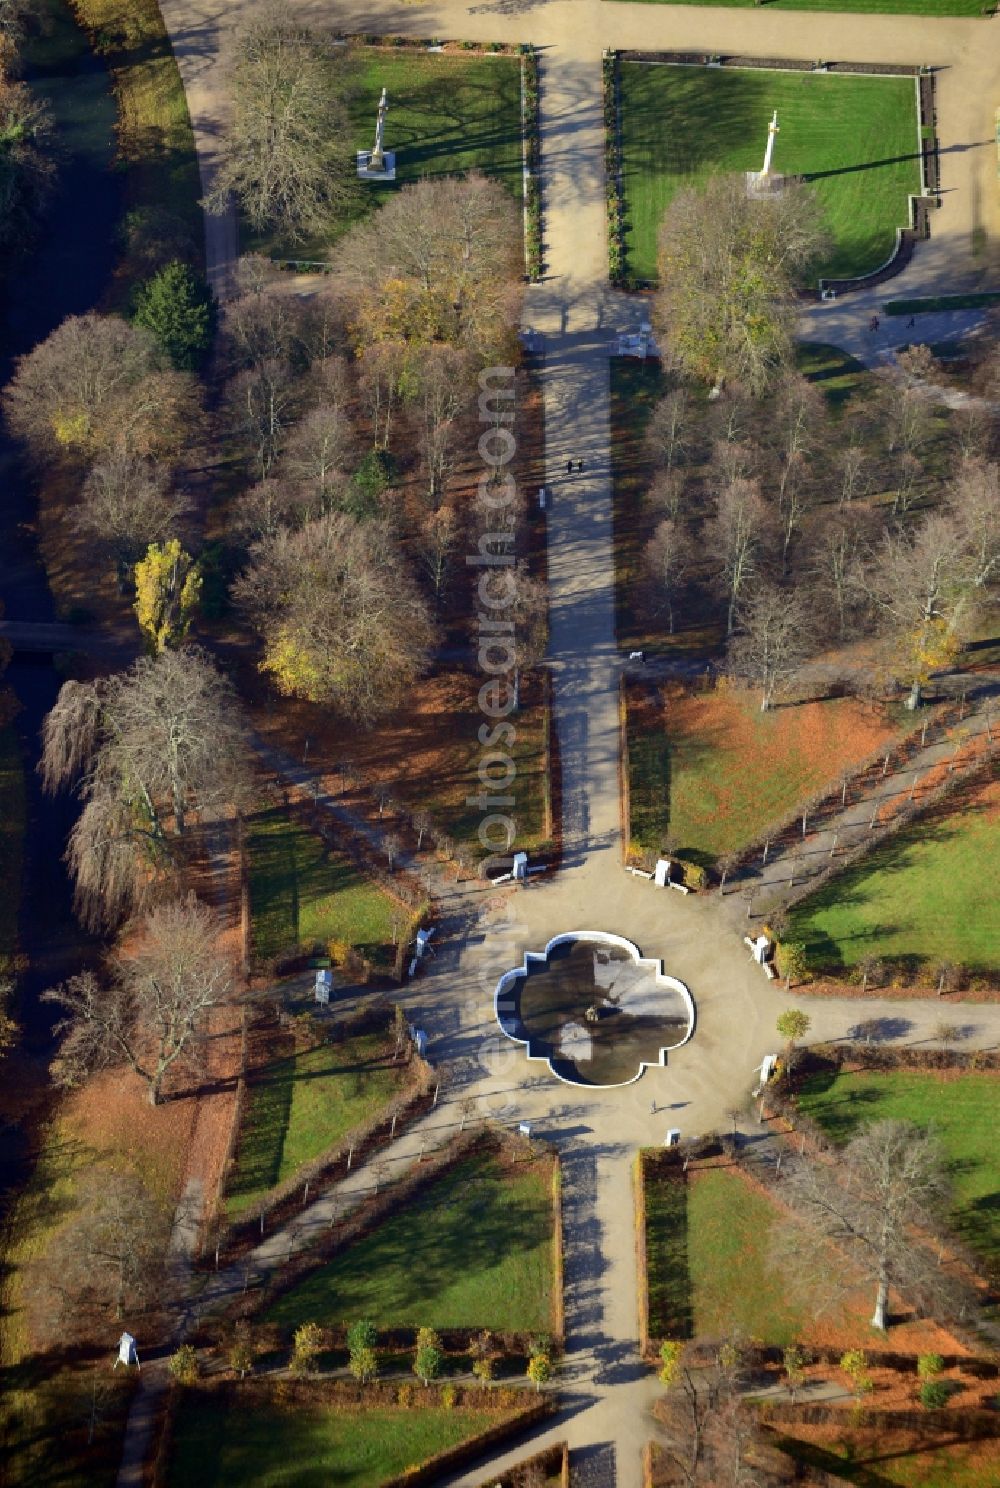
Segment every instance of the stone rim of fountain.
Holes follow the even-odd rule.
[[[523,1045],[528,1061],[545,1063],[554,1077],[561,1082],[579,1088],[608,1089],[623,1088],[638,1081],[647,1069],[666,1067],[668,1053],[684,1046],[692,1037],[696,1024],[696,1009],[688,987],[678,979],[665,972],[661,959],[643,957],[638,947],[626,938],[610,932],[594,930],[581,930],[561,933],[551,938],[541,952],[527,951],[520,965],[505,972],[498,981],[494,995],[494,1016],[501,1031],[510,1042]],[[626,951],[636,965],[648,970],[657,985],[668,987],[680,995],[688,1015],[688,1025],[683,1037],[676,1043],[661,1046],[657,1060],[640,1060],[637,1072],[627,1080],[604,1084],[594,1081],[575,1080],[562,1074],[555,1068],[551,1055],[532,1053],[530,1036],[526,1039],[514,1033],[505,1025],[500,1003],[516,981],[527,978],[532,967],[547,965],[553,950],[562,945],[582,942],[614,947]]]

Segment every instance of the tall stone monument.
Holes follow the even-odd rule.
[[[772,163],[775,139],[779,130],[777,109],[768,125],[768,133],[762,169],[758,172],[746,172],[746,186],[748,195],[759,198],[771,196],[781,192],[785,177],[772,171]]]
[[[388,107],[387,89],[383,87],[378,107],[374,149],[370,151],[357,151],[357,174],[360,179],[371,181],[391,181],[395,179],[395,152],[384,150],[384,128]]]

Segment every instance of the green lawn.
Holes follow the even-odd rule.
[[[833,248],[819,270],[826,277],[848,276],[874,269],[892,253],[896,229],[907,223],[907,195],[920,192],[915,91],[913,79],[622,63],[621,80],[624,178],[628,221],[627,262],[629,273],[642,280],[656,279],[657,233],[665,208],[677,190],[715,173],[760,169],[771,111],[778,109],[780,130],[775,147],[774,170],[805,177],[819,198]]]
[[[387,1478],[485,1429],[498,1420],[498,1413],[459,1408],[331,1410],[301,1408],[288,1409],[255,1400],[251,1407],[188,1391],[177,1420],[167,1481],[168,1488],[214,1488],[239,1484],[247,1488],[357,1488],[376,1488]]]
[[[650,1333],[652,1337],[720,1337],[734,1329],[778,1348],[808,1336],[812,1314],[807,1300],[789,1293],[786,1276],[771,1264],[771,1234],[779,1211],[736,1172],[723,1167],[691,1170],[686,1181],[659,1179],[647,1169],[646,1187],[646,1232]],[[858,1321],[844,1304],[825,1314],[825,1323],[839,1331],[857,1329]]]
[[[772,1345],[784,1346],[804,1334],[808,1320],[804,1307],[788,1300],[781,1272],[770,1266],[768,1238],[777,1213],[771,1204],[737,1176],[721,1168],[701,1172],[688,1187],[688,1258],[695,1334],[717,1336],[737,1327],[748,1336],[762,1338]]]
[[[686,1179],[675,1166],[673,1178],[659,1178],[649,1163],[645,1167],[645,1191],[649,1332],[652,1337],[688,1338],[692,1336],[691,1288],[688,1259],[688,1188]]]
[[[291,1329],[306,1320],[332,1326],[369,1316],[379,1327],[489,1328],[498,1331],[550,1331],[552,1326],[552,1210],[549,1163],[509,1167],[490,1154],[464,1159],[420,1191],[373,1232],[345,1250],[275,1302],[267,1317]]]
[[[996,905],[997,821],[1000,805],[1000,779],[976,791],[952,816],[917,822],[801,904],[794,910],[792,937],[805,941],[811,965],[842,972],[870,953],[916,965],[947,959],[975,971],[1000,970],[1000,920]]]
[[[256,955],[264,960],[295,948],[326,948],[331,940],[351,946],[375,964],[389,965],[393,959],[393,924],[405,935],[410,916],[405,908],[377,884],[365,876],[346,855],[327,850],[322,840],[277,808],[254,817],[248,831],[249,878],[253,941]]]
[[[368,1034],[282,1058],[253,1073],[248,1085],[236,1160],[227,1187],[225,1204],[228,1215],[235,1219],[273,1187],[286,1181],[302,1166],[336,1144],[348,1132],[371,1119],[405,1084],[405,1070],[391,1062],[395,1043],[380,1034]]]
[[[389,191],[421,178],[465,173],[475,168],[502,181],[519,201],[522,195],[522,162],[520,116],[520,60],[512,55],[429,54],[408,48],[356,48],[352,54],[356,70],[350,110],[352,160],[357,150],[372,148],[378,102],[383,86],[388,90],[389,107],[385,132],[385,146],[396,153],[396,183],[364,185],[358,205],[323,239],[297,245],[283,244],[273,237],[255,238],[245,227],[241,233],[244,251],[264,251],[275,257],[323,259],[330,244],[355,222],[370,214]]]
[[[9,726],[0,730],[0,884],[4,884],[4,892],[0,899],[0,977],[12,971],[17,942],[20,890],[26,818],[25,784],[20,750],[14,729]]]
[[[996,1135],[1000,1096],[1000,1082],[990,1076],[970,1074],[945,1081],[934,1075],[905,1072],[881,1073],[857,1073],[817,1074],[804,1082],[798,1097],[799,1108],[817,1122],[838,1142],[846,1141],[861,1124],[877,1119],[899,1119],[936,1127],[949,1159],[955,1194],[954,1222],[965,1242],[996,1264],[1000,1259],[1000,1155]]]
[[[796,367],[811,381],[819,385],[834,413],[853,397],[862,394],[873,374],[852,356],[836,346],[820,343],[802,343],[797,344],[795,357]]]

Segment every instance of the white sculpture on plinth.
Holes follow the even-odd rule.
[[[127,1368],[133,1365],[138,1369],[140,1368],[135,1337],[124,1330],[119,1341],[117,1357],[113,1369],[117,1369],[118,1365],[122,1364]]]
[[[357,152],[357,172],[360,179],[375,181],[391,181],[395,179],[395,153],[384,149],[384,127],[388,106],[387,89],[383,87],[378,107],[374,150]]]
[[[782,190],[784,176],[772,172],[771,168],[773,156],[775,137],[779,130],[777,110],[774,110],[768,129],[768,134],[764,157],[763,166],[760,172],[746,172],[747,194],[754,197],[766,197],[776,194]]]

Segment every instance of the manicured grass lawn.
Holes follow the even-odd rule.
[[[520,107],[520,60],[514,55],[479,56],[457,53],[429,54],[410,49],[355,47],[352,52],[355,69],[353,96],[350,103],[351,153],[372,147],[378,103],[383,86],[388,90],[389,107],[385,132],[385,147],[396,152],[396,183],[364,185],[357,206],[320,240],[298,245],[282,244],[274,237],[255,238],[246,227],[241,233],[244,249],[303,259],[324,258],[326,249],[350,226],[371,213],[391,191],[420,178],[460,174],[475,168],[502,181],[519,201],[522,194]]]
[[[25,783],[20,750],[14,729],[9,726],[0,730],[0,884],[5,885],[0,901],[0,977],[12,970],[17,941],[21,877],[26,819]]]
[[[248,832],[249,874],[253,940],[256,954],[263,960],[295,948],[325,947],[332,940],[354,947],[372,962],[386,964],[391,961],[394,923],[404,935],[410,915],[403,906],[363,874],[346,855],[327,851],[322,840],[277,808],[254,817]]]
[[[688,1258],[695,1334],[717,1337],[736,1327],[749,1336],[762,1338],[781,1347],[804,1335],[808,1319],[804,1308],[788,1300],[781,1271],[770,1266],[768,1238],[776,1217],[776,1209],[737,1176],[721,1168],[699,1172],[688,1187]]]
[[[734,1330],[778,1347],[809,1336],[817,1320],[805,1299],[790,1293],[787,1275],[771,1264],[771,1237],[779,1211],[735,1171],[722,1167],[691,1169],[686,1182],[646,1177],[647,1257],[651,1336],[719,1338]],[[823,1318],[828,1340],[857,1337],[860,1320],[848,1302],[835,1307]]]
[[[954,1221],[965,1242],[995,1263],[1000,1260],[1000,1149],[997,1144],[997,1118],[1000,1107],[1000,1081],[989,1076],[972,1074],[945,1081],[934,1075],[906,1072],[880,1073],[854,1072],[816,1075],[805,1081],[798,1095],[799,1107],[840,1142],[846,1141],[861,1124],[883,1119],[907,1120],[937,1129],[949,1160],[955,1195]]]
[[[907,224],[907,194],[920,192],[914,82],[910,79],[622,63],[621,80],[624,176],[628,219],[627,264],[629,272],[641,280],[656,280],[657,234],[665,208],[678,189],[698,182],[715,172],[739,172],[760,168],[772,110],[778,109],[780,130],[775,147],[774,170],[805,177],[819,198],[832,247],[819,272],[828,277],[848,276],[874,269],[892,253],[896,228]]]
[[[383,1409],[340,1411],[302,1408],[288,1409],[255,1401],[253,1407],[236,1405],[189,1392],[178,1416],[167,1483],[174,1488],[244,1485],[248,1488],[273,1488],[294,1484],[296,1488],[373,1488],[410,1466],[485,1429],[498,1419],[498,1413],[463,1409]]]
[[[645,1189],[649,1330],[651,1337],[687,1338],[692,1335],[691,1289],[688,1259],[688,1188],[686,1177],[658,1177],[649,1163],[645,1167]]]
[[[405,1070],[391,1062],[395,1044],[376,1032],[284,1057],[255,1072],[248,1084],[241,1132],[232,1175],[227,1186],[226,1211],[233,1218],[359,1125],[371,1119],[405,1083]]]
[[[947,959],[973,970],[1000,970],[1000,923],[996,903],[997,827],[1000,820],[1000,778],[972,792],[951,815],[917,822],[880,848],[856,868],[845,872],[794,910],[792,936],[805,942],[813,966],[839,970],[852,967],[867,953],[921,964]]]
[[[273,1304],[267,1317],[291,1329],[306,1320],[332,1326],[369,1316],[379,1327],[486,1327],[499,1331],[550,1331],[552,1324],[552,1235],[551,1166],[545,1162],[508,1166],[490,1154],[466,1158],[415,1195],[372,1233],[347,1249]]]
[[[834,780],[850,764],[868,755],[894,734],[892,727],[860,702],[846,698],[788,704],[761,714],[758,697],[741,689],[721,687],[710,693],[697,694],[666,688],[660,709],[643,699],[629,708],[629,733],[632,839],[647,851],[656,851],[669,833],[678,855],[705,864],[748,843],[773,821],[790,813],[798,802]]]
[[[862,392],[872,374],[850,354],[835,346],[819,343],[799,343],[796,348],[796,368],[808,378],[820,386],[834,413],[853,396]]]

